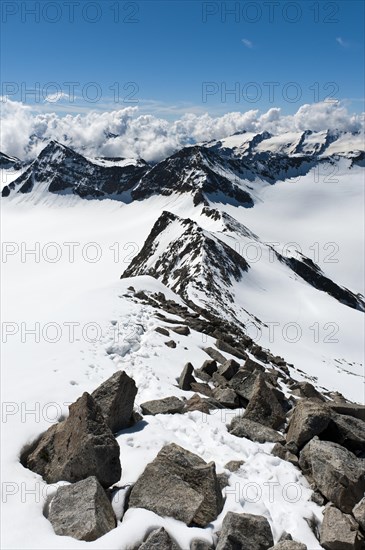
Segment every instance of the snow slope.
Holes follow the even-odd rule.
[[[3,520],[2,548],[116,549],[132,548],[153,527],[164,525],[175,537],[184,550],[189,549],[189,541],[196,536],[209,540],[229,509],[265,515],[273,527],[276,542],[284,529],[313,550],[320,548],[307,522],[321,521],[321,508],[310,500],[311,490],[298,469],[270,454],[272,444],[258,444],[229,435],[225,426],[232,419],[232,411],[224,410],[208,416],[197,412],[180,415],[156,416],[118,435],[123,473],[119,487],[133,483],[165,443],[173,441],[215,463],[220,473],[228,460],[245,460],[244,467],[230,477],[224,511],[207,530],[193,529],[169,518],[163,519],[145,510],[129,510],[118,527],[91,544],[55,535],[43,512],[50,491],[38,475],[22,467],[18,460],[22,447],[68,411],[66,407],[85,391],[92,391],[117,369],[123,369],[135,379],[138,389],[136,405],[150,399],[172,395],[192,395],[176,388],[176,380],[187,360],[198,368],[207,357],[202,348],[214,344],[212,339],[194,331],[189,337],[176,336],[177,349],[164,346],[165,337],[153,330],[165,324],[157,319],[155,308],[134,301],[128,286],[149,292],[161,292],[178,303],[182,298],[154,278],[142,276],[118,280],[141,248],[163,210],[191,220],[244,257],[250,267],[230,288],[237,306],[250,313],[244,318],[250,336],[303,371],[302,375],[293,369],[293,377],[312,379],[316,385],[341,392],[348,398],[364,403],[363,359],[364,339],[364,314],[311,287],[269,252],[287,253],[298,248],[317,263],[336,283],[363,294],[363,228],[364,204],[363,169],[342,158],[334,164],[323,164],[305,175],[270,185],[248,180],[245,185],[253,187],[254,207],[250,209],[211,198],[210,208],[225,212],[233,218],[210,216],[204,204],[194,205],[194,197],[188,193],[157,195],[128,203],[110,200],[84,200],[74,195],[58,196],[45,191],[7,197],[2,202],[2,300],[3,332],[1,388],[3,405],[2,442]],[[298,324],[303,334],[294,344],[283,329],[289,322]],[[116,512],[122,508],[122,499],[113,502]],[[274,339],[266,326],[275,322]],[[39,341],[27,331],[33,329],[39,333]],[[263,324],[251,322],[256,315]]]

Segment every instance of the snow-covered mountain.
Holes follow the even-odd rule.
[[[142,160],[101,158],[90,159],[55,141],[51,141],[23,174],[3,188],[3,197],[13,193],[28,193],[33,190],[39,195],[43,191],[62,194],[71,192],[85,198],[108,197],[126,201],[135,199],[141,200],[154,194],[167,195],[177,192],[193,194],[195,204],[208,204],[208,200],[252,207],[260,187],[290,178],[302,176],[317,167],[324,165],[336,165],[340,159],[347,159],[350,167],[354,165],[364,166],[365,160],[363,133],[350,134],[345,132],[317,132],[307,131],[302,133],[290,133],[274,136],[266,132],[261,134],[245,133],[236,134],[223,140],[186,147],[152,167]],[[1,163],[7,166],[17,160],[3,155]]]
[[[283,444],[298,403],[309,398],[337,409],[311,442],[315,446],[327,440],[354,452],[356,460],[363,460],[360,419],[352,420],[351,414],[363,415],[363,409],[347,401],[363,403],[364,387],[363,353],[365,304],[363,282],[364,156],[363,135],[340,132],[306,132],[279,135],[241,133],[216,141],[186,147],[153,166],[140,159],[89,158],[53,140],[29,166],[5,155],[0,156],[2,173],[16,174],[2,189],[4,279],[7,289],[2,298],[6,324],[5,331],[3,386],[6,416],[3,432],[3,480],[41,488],[39,500],[24,499],[21,489],[8,493],[3,518],[15,527],[6,535],[6,548],[139,548],[149,531],[161,526],[172,534],[182,550],[214,548],[228,511],[266,517],[276,544],[287,531],[310,550],[322,548],[318,539],[324,503],[332,499],[307,481],[307,457],[298,463],[300,449],[293,445],[274,451],[273,437]],[[121,369],[134,380],[137,388],[134,422],[114,434],[121,452],[122,475],[110,490],[118,525],[92,543],[54,535],[49,520],[49,496],[70,480],[50,484],[25,458],[43,431],[55,424],[60,431],[69,408],[85,391],[91,394],[104,382]],[[201,516],[191,524],[142,506],[128,506],[139,499],[129,493],[164,446],[173,442],[210,463],[197,465],[208,479],[212,461],[222,484],[215,519],[202,526]],[[267,403],[253,404],[253,387],[258,401],[261,395],[274,403],[279,417],[263,434],[240,435],[229,423],[234,416],[265,410]],[[147,415],[148,402],[167,398],[178,408]],[[209,375],[200,367],[213,357],[218,361],[216,374]],[[288,484],[294,484],[300,495],[296,501],[282,495]],[[248,498],[247,485],[260,489],[260,499]],[[229,461],[243,461],[234,472],[227,468]],[[187,363],[193,364],[195,381],[189,380]],[[269,483],[274,483],[280,494],[273,499]],[[207,542],[205,546],[190,546],[193,539]],[[19,522],[17,515],[20,505],[25,519]],[[57,410],[50,421],[49,403]],[[199,497],[190,491],[191,506]],[[40,459],[48,456],[44,446]],[[50,329],[58,331],[53,341]]]
[[[90,160],[61,144],[55,141],[51,141],[23,174],[18,178],[3,188],[2,195],[7,196],[13,191],[21,193],[29,193],[33,191],[39,193],[43,191],[61,194],[73,193],[85,198],[97,198],[119,196],[131,189],[147,169],[147,165],[143,160],[98,158],[94,160]]]

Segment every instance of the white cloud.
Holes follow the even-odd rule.
[[[59,92],[54,93],[52,94],[48,94],[44,101],[48,103],[55,103],[63,99],[69,99],[70,96],[67,93],[59,91]]]
[[[253,42],[246,38],[244,38],[243,37],[242,42],[246,47],[251,49],[252,47],[253,49]]]
[[[72,114],[62,115],[55,113],[33,112],[30,107],[15,101],[7,99],[1,101],[2,113],[0,150],[23,159],[35,157],[50,139],[55,139],[89,156],[103,155],[108,156],[141,157],[149,161],[159,160],[171,154],[178,149],[192,143],[222,138],[240,131],[260,132],[265,131],[275,134],[290,131],[337,129],[351,131],[357,131],[364,127],[364,116],[350,114],[345,106],[339,102],[326,102],[302,105],[294,115],[284,115],[279,108],[272,108],[263,114],[258,110],[251,110],[244,112],[233,112],[218,116],[191,113],[182,115],[176,120],[169,120],[148,114],[141,114],[137,107],[129,107],[119,110],[102,112],[92,111],[85,114]]]
[[[345,48],[349,47],[349,43],[345,41],[342,37],[337,37],[336,40],[339,45],[344,48]]]

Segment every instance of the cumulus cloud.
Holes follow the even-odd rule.
[[[279,108],[272,108],[263,114],[258,110],[228,113],[221,116],[204,115],[188,113],[173,121],[146,114],[139,114],[137,107],[129,107],[119,110],[103,112],[92,111],[85,114],[73,114],[61,115],[54,113],[35,113],[30,107],[18,102],[4,98],[1,102],[2,112],[0,143],[0,150],[23,159],[32,159],[41,151],[50,139],[55,139],[88,156],[108,156],[141,157],[148,161],[159,161],[182,147],[190,144],[222,138],[242,131],[257,132],[267,131],[273,134],[297,131],[335,129],[354,132],[361,130],[364,125],[363,115],[351,115],[345,106],[338,102],[326,102],[302,105],[294,115],[284,115]]]

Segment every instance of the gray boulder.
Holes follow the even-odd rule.
[[[295,466],[298,466],[299,461],[298,460],[297,456],[292,453],[283,445],[279,443],[276,443],[273,448],[271,452],[272,455],[289,462]]]
[[[210,357],[218,363],[222,364],[226,362],[227,360],[227,358],[217,350],[215,348],[211,347],[208,347],[204,348],[204,350]]]
[[[213,392],[213,397],[226,408],[237,408],[239,405],[238,397],[235,391],[229,388],[223,388],[217,387]]]
[[[239,369],[237,373],[232,377],[229,384],[231,388],[235,390],[238,395],[244,400],[243,402],[247,405],[250,400],[252,396],[254,387],[259,373],[258,371],[251,372],[244,367]]]
[[[185,402],[184,412],[194,411],[198,411],[201,412],[205,414],[209,414],[212,407],[210,403],[207,399],[203,399],[199,394],[194,394],[190,399]]]
[[[307,546],[304,544],[295,541],[289,540],[288,541],[284,541],[280,542],[271,548],[269,549],[272,550],[307,550]]]
[[[89,477],[89,478],[67,486],[59,487],[55,496],[51,502],[50,510],[48,518],[51,523],[56,534],[63,536],[69,536],[79,540],[89,541],[94,541],[116,527],[116,520],[112,506],[104,490],[95,477]]]
[[[299,401],[290,420],[287,436],[287,443],[293,443],[299,448],[300,448],[316,435],[318,435],[328,427],[331,419],[331,412],[326,406],[318,402],[305,399]]]
[[[353,509],[353,515],[356,520],[365,534],[365,497],[358,502]]]
[[[232,420],[228,430],[231,434],[237,437],[243,437],[255,442],[262,443],[268,442],[275,443],[285,442],[284,436],[273,429],[256,422],[243,417],[237,417]]]
[[[352,403],[340,402],[327,402],[327,406],[328,406],[334,411],[340,414],[345,415],[351,416],[359,419],[365,422],[365,405],[356,404]]]
[[[244,414],[244,417],[248,419],[262,424],[268,427],[275,429],[279,428],[285,421],[286,417],[286,412],[273,391],[267,384],[262,374],[259,374],[254,385],[251,398]]]
[[[298,396],[302,398],[308,398],[322,402],[325,402],[326,400],[322,394],[311,384],[308,382],[304,381],[302,382],[296,382],[291,388],[292,394]]]
[[[114,433],[127,427],[131,424],[135,397],[137,393],[137,388],[134,380],[123,371],[118,371],[98,387],[91,395],[100,407],[107,424]]]
[[[171,444],[162,448],[153,462],[147,465],[143,473],[132,488],[129,501],[129,507],[144,508],[150,510],[163,517],[170,516],[189,525],[196,525],[204,527],[216,518],[223,508],[223,500],[217,477],[214,462],[207,464],[203,459],[175,444]]]
[[[208,397],[212,397],[213,396],[213,392],[209,385],[205,383],[201,382],[192,382],[191,385],[191,391],[193,391],[197,393],[200,393]]]
[[[139,545],[139,550],[181,550],[179,545],[171,538],[164,528],[160,528],[155,530],[150,533],[145,542],[144,541],[140,547]]]
[[[54,483],[61,480],[73,483],[94,475],[103,487],[108,487],[117,482],[121,476],[121,467],[119,458],[120,448],[105,420],[100,408],[90,394],[85,392],[78,400],[69,407],[69,418],[51,427],[22,455],[21,460],[24,466],[41,475],[47,483]]]
[[[240,366],[234,359],[230,359],[220,366],[217,372],[227,380],[230,380],[238,371],[240,367]]]
[[[174,340],[170,340],[166,342],[163,343],[166,345],[166,346],[172,349],[175,349],[177,346],[176,342]]]
[[[181,326],[173,327],[172,330],[174,332],[177,334],[187,336],[190,334],[190,330],[188,326],[184,325],[186,326]]]
[[[150,401],[141,404],[142,413],[146,415],[169,414],[175,414],[180,413],[184,410],[185,402],[178,398],[174,396],[164,398]]]
[[[333,441],[347,448],[356,454],[365,451],[365,422],[357,418],[339,414],[333,412],[332,415],[330,424],[323,434],[323,439]]]
[[[159,326],[154,329],[154,330],[159,333],[165,336],[169,336],[169,331],[165,328]]]
[[[265,367],[258,363],[252,359],[251,358],[247,358],[244,364],[244,368],[249,371],[252,372],[265,372]]]
[[[194,367],[189,361],[185,366],[180,376],[179,381],[179,385],[180,389],[188,391],[191,390],[191,384],[195,382],[197,382],[196,381],[193,375]]]
[[[220,350],[224,352],[228,353],[240,359],[246,359],[247,357],[247,353],[236,346],[230,344],[221,339],[217,339],[215,343],[216,347]]]
[[[333,442],[321,441],[317,438],[313,438],[303,449],[300,454],[299,464],[304,474],[313,480],[320,491],[328,500],[333,502],[340,510],[347,514],[351,513],[352,509],[360,500],[363,497],[365,489],[365,460],[358,458],[348,450]]]
[[[216,550],[267,550],[274,545],[271,529],[267,519],[262,516],[247,514],[240,514],[228,512],[224,518]]]
[[[358,525],[351,515],[344,514],[339,510],[333,506],[327,506],[324,512],[324,516],[320,532],[320,543],[325,550],[362,550],[364,541],[362,536],[358,530]]]
[[[210,360],[206,360],[203,364],[201,368],[201,371],[205,372],[207,374],[211,377],[212,376],[214,372],[216,372],[218,368],[217,363],[215,360],[211,359]]]

